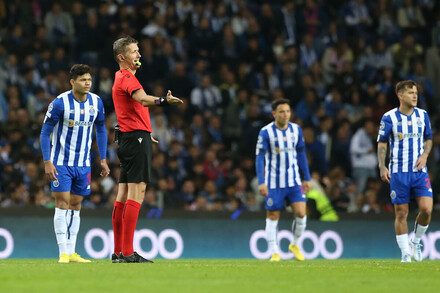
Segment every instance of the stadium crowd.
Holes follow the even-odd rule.
[[[70,89],[67,72],[74,63],[86,63],[93,68],[93,91],[102,98],[106,111],[106,124],[109,136],[108,159],[111,172],[110,177],[100,178],[98,148],[93,145],[91,194],[83,204],[83,208],[112,207],[116,196],[119,164],[113,139],[115,117],[111,93],[114,72],[118,70],[112,56],[112,42],[120,37],[130,35],[139,40],[142,66],[137,75],[147,92],[163,97],[168,89],[186,102],[181,107],[151,108],[153,134],[159,141],[153,156],[153,179],[147,190],[144,207],[218,211],[263,210],[263,198],[259,195],[255,171],[255,145],[260,128],[271,121],[271,102],[278,97],[288,97],[294,110],[293,121],[302,125],[314,186],[327,196],[335,210],[353,212],[392,212],[388,186],[381,182],[377,172],[376,139],[380,119],[385,112],[399,105],[393,87],[397,80],[410,79],[418,82],[419,106],[429,112],[434,133],[433,148],[429,163],[436,207],[440,205],[440,134],[439,130],[440,78],[440,2],[433,0],[331,0],[275,1],[253,0],[137,0],[79,1],[18,0],[0,2],[0,206],[4,208],[12,206],[54,207],[42,162],[39,135],[48,104],[59,94]]]

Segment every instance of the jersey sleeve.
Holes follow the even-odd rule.
[[[105,111],[104,106],[102,101],[103,100],[99,98],[97,99],[98,103],[98,112],[97,117],[95,121],[95,125],[96,124],[104,123],[105,121]]]
[[[258,137],[257,141],[256,152],[256,172],[258,180],[258,184],[263,184],[264,182],[264,165],[265,155],[268,149],[268,135],[266,130],[261,130]]]
[[[140,84],[138,80],[135,76],[126,74],[123,79],[122,85],[122,89],[130,94],[131,97],[132,95],[136,90],[143,89],[142,85]]]
[[[43,123],[53,126],[54,126],[62,119],[64,112],[64,106],[63,101],[61,98],[57,98],[49,104]]]
[[[257,141],[256,150],[256,155],[265,155],[268,149],[268,135],[266,130],[261,130],[258,137]]]
[[[390,116],[386,115],[387,116],[384,115],[381,120],[378,134],[377,141],[378,142],[388,142],[392,129],[392,122]]]
[[[433,139],[432,138],[432,131],[431,126],[430,119],[427,113],[428,112],[424,112],[425,118],[425,124],[424,139],[427,140]]]
[[[296,150],[299,151],[303,151],[305,148],[305,144],[302,130],[299,126],[298,128],[298,141],[296,146]]]

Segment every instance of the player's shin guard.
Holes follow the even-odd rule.
[[[272,254],[280,252],[278,251],[277,236],[277,228],[278,220],[273,220],[266,218],[266,226],[265,228],[268,245],[272,252]]]
[[[76,245],[77,235],[79,230],[80,224],[80,211],[74,210],[70,210],[70,208],[67,212],[66,220],[67,228],[67,253],[70,255],[74,254]]]
[[[122,218],[125,204],[118,201],[115,201],[114,207],[112,215],[112,220],[114,236],[114,252],[117,256],[122,252],[123,234],[123,225]]]
[[[136,226],[141,205],[137,202],[132,200],[127,200],[125,206],[123,214],[123,236],[122,251],[124,256],[129,256],[134,253],[133,246],[133,239]]]
[[[293,220],[292,225],[293,240],[292,244],[294,245],[298,245],[298,242],[299,240],[306,228],[307,216],[305,216],[302,218],[297,217]]]
[[[60,208],[55,208],[54,221],[54,230],[56,235],[57,243],[59,247],[59,255],[65,254],[69,253],[67,251],[67,239],[66,235],[67,233],[66,214],[67,210],[59,209]]]

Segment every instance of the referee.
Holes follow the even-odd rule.
[[[135,252],[133,248],[133,238],[141,205],[144,199],[147,184],[150,180],[152,152],[152,142],[158,143],[151,136],[152,130],[148,106],[164,106],[184,103],[180,99],[173,96],[169,90],[166,97],[148,96],[134,74],[141,64],[139,60],[141,56],[139,52],[138,41],[129,36],[116,40],[113,45],[114,57],[120,68],[115,74],[115,78],[112,93],[119,129],[114,132],[119,143],[117,152],[121,166],[118,192],[112,215],[112,219],[114,234],[114,252],[112,256],[112,263],[138,263],[153,262],[144,258]]]

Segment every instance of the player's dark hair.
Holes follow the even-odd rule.
[[[403,91],[407,88],[413,88],[411,87],[416,86],[417,88],[417,83],[415,81],[409,80],[405,80],[397,83],[395,87],[395,91],[396,95],[397,95]]]
[[[283,98],[279,98],[275,100],[272,103],[272,110],[275,111],[279,105],[284,104],[288,104],[290,107],[290,101],[287,99]]]
[[[70,78],[76,80],[78,76],[81,76],[85,74],[90,73],[90,68],[88,65],[84,64],[77,64],[73,65],[69,72]]]
[[[117,56],[120,54],[125,54],[126,50],[126,47],[131,44],[138,44],[138,41],[132,37],[130,36],[126,36],[126,37],[118,39],[113,43],[113,47],[114,59],[118,62]]]

